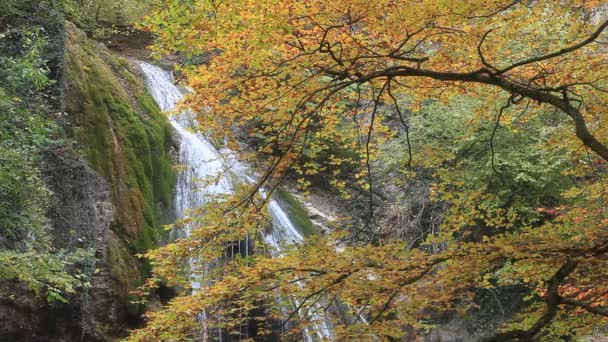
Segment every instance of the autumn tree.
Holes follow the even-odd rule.
[[[186,291],[163,311],[153,314],[148,327],[133,334],[133,340],[182,338],[198,328],[197,314],[204,311],[224,317],[222,327],[229,330],[250,319],[248,312],[262,303],[275,303],[278,295],[297,298],[293,313],[300,318],[298,329],[314,326],[319,303],[328,313],[337,301],[348,307],[350,320],[333,322],[338,339],[403,339],[409,330],[429,328],[431,312],[471,312],[475,291],[516,285],[526,290],[525,305],[502,324],[499,331],[487,340],[558,339],[574,335],[583,336],[607,321],[605,259],[608,248],[605,188],[605,171],[608,155],[605,108],[608,104],[606,42],[608,21],[600,20],[599,1],[584,0],[490,1],[393,0],[309,1],[230,1],[162,0],[145,25],[159,36],[156,51],[183,54],[188,63],[180,67],[194,93],[185,104],[200,113],[199,119],[210,135],[227,136],[237,151],[238,139],[254,142],[255,152],[243,152],[241,157],[256,163],[264,172],[256,186],[210,205],[190,239],[183,239],[150,253],[157,277],[187,286],[188,275],[178,267],[191,258],[213,259],[225,243],[244,233],[254,234],[265,228],[257,187],[275,188],[288,174],[298,174],[304,187],[309,177],[321,172],[333,177],[335,188],[344,190],[347,182],[339,177],[342,163],[358,170],[347,178],[367,193],[368,218],[364,225],[374,237],[369,243],[352,243],[339,228],[334,236],[313,239],[275,259],[261,254],[251,259],[231,261],[223,279],[193,294]],[[383,145],[399,136],[406,156],[397,167],[405,178],[415,177],[421,169],[432,170],[432,201],[446,203],[447,209],[438,231],[426,235],[416,246],[382,233],[387,230],[375,217],[373,164],[381,156]],[[485,177],[491,186],[471,186],[454,167],[455,150],[435,144],[414,144],[413,123],[425,123],[418,113],[432,102],[449,104],[464,98],[479,99],[465,115],[444,118],[446,122],[474,128],[490,123],[481,144],[488,155]],[[551,192],[557,204],[548,208],[537,201],[526,202],[535,214],[512,205],[511,197],[498,192],[519,179],[507,177],[507,170],[552,158],[522,158],[517,162],[499,164],[505,127],[515,142],[534,125],[537,138],[525,140],[541,154],[556,153],[567,166],[552,173],[550,183],[562,176],[569,179]],[[330,143],[345,149],[346,153],[331,153]],[[279,318],[280,308],[275,308],[264,318]],[[456,145],[466,138],[450,135]],[[553,123],[543,116],[551,112]]]

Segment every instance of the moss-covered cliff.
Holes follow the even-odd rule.
[[[137,75],[137,67],[130,62],[109,52],[103,45],[88,39],[82,31],[67,22],[66,27],[65,62],[63,73],[63,102],[68,118],[67,135],[78,142],[80,152],[95,171],[108,182],[115,215],[111,230],[104,235],[103,265],[107,268],[100,270],[117,282],[109,285],[115,293],[115,299],[122,303],[130,316],[137,315],[137,311],[128,302],[128,291],[140,285],[148,274],[147,266],[133,256],[158,245],[163,238],[162,223],[169,223],[172,216],[172,197],[175,178],[171,163],[170,152],[172,145],[172,129],[166,117],[162,114]],[[127,312],[121,312],[117,316],[124,316]]]
[[[70,116],[71,127],[70,134],[82,144],[84,155],[91,164],[112,186],[113,200],[117,209],[117,226],[113,230],[140,251],[153,247],[161,238],[162,209],[170,207],[174,177],[168,153],[172,142],[170,125],[146,91],[144,86],[131,70],[129,62],[108,52],[103,46],[90,40],[80,31],[68,24],[66,43],[66,59],[64,73],[65,90],[64,94],[65,110]]]
[[[31,162],[44,185],[41,189],[49,192],[49,206],[39,210],[41,224],[50,237],[50,253],[64,254],[74,251],[89,251],[66,269],[87,285],[67,294],[68,303],[50,302],[36,295],[15,277],[5,280],[0,273],[0,341],[114,341],[127,334],[127,329],[141,324],[142,306],[130,303],[130,291],[141,285],[149,273],[148,265],[134,255],[156,247],[165,237],[162,225],[173,220],[173,191],[175,176],[171,165],[172,129],[166,117],[161,113],[139,77],[137,65],[108,51],[105,46],[89,39],[85,33],[70,23],[56,19],[53,31],[44,26],[45,32],[49,32],[49,54],[56,56],[51,67],[53,80],[45,91],[34,91],[28,96],[29,108],[41,108],[38,115],[53,124],[52,137],[46,137]],[[14,16],[9,25],[33,26],[26,17]],[[0,226],[0,252],[15,244],[8,241]],[[32,134],[28,129],[19,129],[27,137]]]

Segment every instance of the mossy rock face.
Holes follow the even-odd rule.
[[[281,187],[278,187],[275,193],[277,201],[282,209],[285,210],[296,229],[306,237],[317,234],[312,222],[308,216],[308,213],[298,200],[287,190]]]
[[[84,156],[95,170],[106,179],[111,186],[112,198],[116,211],[114,231],[127,245],[131,254],[156,247],[163,237],[162,218],[169,216],[162,212],[171,210],[175,175],[172,168],[169,152],[172,146],[172,129],[166,117],[160,111],[142,83],[129,69],[129,62],[110,53],[104,46],[87,39],[86,35],[67,22],[64,75],[64,106],[72,124],[67,133],[80,143]]]

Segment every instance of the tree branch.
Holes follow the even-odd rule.
[[[575,269],[578,263],[576,260],[571,260],[563,264],[553,276],[547,281],[547,295],[545,299],[546,305],[545,311],[532,327],[527,330],[515,330],[497,334],[486,340],[486,342],[519,341],[529,341],[542,330],[545,326],[549,324],[557,314],[558,306],[561,302],[561,298],[558,294],[558,290],[560,285],[566,277],[568,277]]]
[[[596,307],[584,302],[570,298],[562,298],[564,297],[560,298],[560,303],[572,306],[579,307],[591,313],[592,313],[606,317],[608,317],[608,308],[602,307]]]
[[[534,57],[524,60],[515,63],[510,66],[505,68],[498,71],[497,74],[503,74],[518,67],[529,64],[553,58],[576,50],[595,41],[603,31],[608,25],[608,19],[603,24],[599,26],[593,34],[586,39],[580,42],[569,47],[563,48],[559,50],[542,56]]]
[[[546,103],[566,113],[573,121],[576,136],[588,147],[606,161],[608,161],[608,148],[593,136],[587,127],[583,115],[578,108],[572,105],[569,101],[555,95],[544,92],[543,90],[520,84],[510,80],[503,76],[497,75],[485,68],[476,71],[460,73],[456,72],[443,72],[416,68],[405,66],[394,66],[381,70],[375,71],[347,81],[343,81],[342,85],[359,84],[365,83],[378,78],[419,77],[425,77],[441,81],[464,82],[468,82],[492,85],[496,86],[512,94],[523,96],[541,103]]]

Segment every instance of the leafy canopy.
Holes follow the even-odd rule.
[[[237,1],[162,0],[145,24],[158,35],[157,53],[177,52],[194,62],[181,68],[194,95],[185,103],[200,114],[199,119],[212,135],[229,137],[236,151],[244,129],[257,151],[241,157],[256,161],[264,172],[259,185],[276,186],[288,172],[300,173],[303,186],[311,176],[326,172],[335,179],[333,185],[345,191],[350,183],[369,193],[368,225],[376,236],[370,244],[339,242],[345,234],[314,239],[276,259],[263,255],[230,261],[222,270],[225,277],[192,294],[186,292],[163,311],[153,314],[148,327],[133,334],[132,340],[184,338],[197,329],[197,314],[204,311],[223,320],[207,322],[231,331],[250,318],[249,311],[263,303],[274,307],[264,319],[282,317],[276,294],[296,298],[299,323],[294,331],[314,325],[315,315],[307,314],[336,300],[348,308],[349,324],[336,320],[336,334],[343,339],[374,335],[383,338],[403,338],[409,329],[427,328],[433,312],[458,311],[464,313],[473,307],[477,290],[516,286],[526,289],[526,305],[505,321],[491,341],[588,334],[595,325],[606,323],[606,279],[604,272],[608,242],[604,172],[608,155],[605,109],[607,105],[606,22],[599,21],[596,12],[599,1],[570,0],[508,1],[379,0]],[[448,206],[438,232],[424,235],[417,247],[386,234],[374,215],[374,163],[396,139],[401,139],[402,153],[395,172],[406,181],[424,171],[431,174],[431,200]],[[264,228],[263,216],[249,204],[256,203],[254,188],[208,207],[191,239],[183,239],[148,254],[155,264],[158,277],[187,284],[187,272],[179,268],[192,258],[209,261],[223,253],[223,244]],[[434,119],[422,114],[437,103],[446,106],[471,97],[468,107],[440,111]],[[472,178],[462,177],[463,155],[474,155]],[[358,170],[346,178],[340,178],[341,164]],[[544,193],[545,200],[525,193],[526,188]],[[332,154],[330,142],[345,151]],[[466,147],[468,138],[484,146]]]

